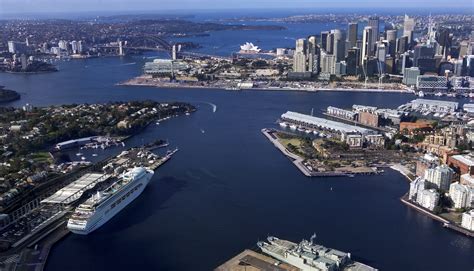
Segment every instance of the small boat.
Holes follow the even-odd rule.
[[[96,153],[92,154],[93,157],[97,157],[98,155],[99,154],[94,154]]]
[[[82,155],[81,160],[85,160],[87,159],[83,156]]]
[[[280,122],[279,125],[284,128],[286,128],[288,125],[284,122]]]
[[[290,129],[292,130],[296,130],[297,128],[297,126],[295,125],[290,125]]]
[[[314,130],[313,133],[314,135],[318,135],[318,132]]]
[[[80,153],[76,153],[76,156],[82,156],[84,154]]]
[[[187,112],[187,113],[184,114],[187,116],[189,116],[191,114]]]
[[[310,134],[311,132],[311,130],[306,130],[305,132],[306,134]]]
[[[206,132],[202,129],[200,130],[203,135],[204,133]]]
[[[425,96],[423,91],[419,91],[418,94],[419,97],[424,97]]]

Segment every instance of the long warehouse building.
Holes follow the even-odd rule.
[[[362,135],[375,134],[376,132],[372,130],[361,127],[356,126],[334,121],[295,112],[289,111],[281,115],[281,119],[295,124],[304,126],[308,128],[315,128],[337,132],[345,134],[354,133],[358,133]]]

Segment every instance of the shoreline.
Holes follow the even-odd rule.
[[[474,232],[468,230],[459,226],[458,224],[453,221],[449,220],[438,215],[408,200],[408,193],[405,193],[400,199],[402,203],[411,208],[419,212],[420,213],[425,215],[438,222],[443,223],[443,228],[448,228],[457,232],[461,234],[465,235],[469,237],[474,238]]]

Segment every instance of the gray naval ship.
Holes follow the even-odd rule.
[[[281,261],[294,266],[304,271],[373,271],[378,270],[374,268],[359,262],[353,261],[350,253],[346,253],[341,251],[325,247],[321,245],[313,243],[313,240],[317,237],[314,234],[309,241],[304,240],[298,244],[290,241],[279,239],[275,237],[268,237],[266,242],[258,242],[257,245],[263,252]]]

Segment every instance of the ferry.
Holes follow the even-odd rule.
[[[153,170],[148,169],[141,167],[136,167],[119,176],[118,180],[104,190],[97,193],[76,208],[70,219],[68,220],[67,227],[71,232],[78,234],[85,235],[89,234],[102,226],[142,193],[154,174]]]

